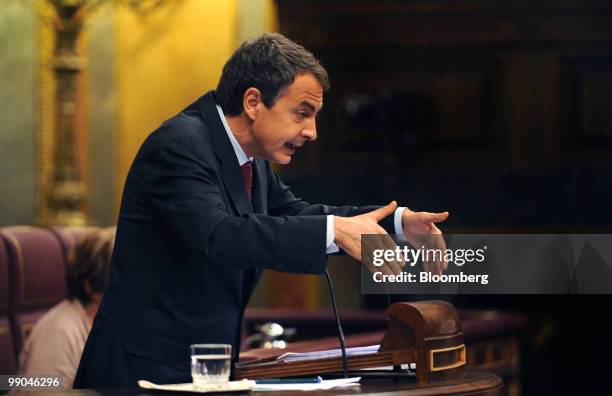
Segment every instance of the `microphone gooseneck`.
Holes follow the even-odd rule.
[[[333,289],[331,278],[326,267],[325,274],[329,288],[331,298],[334,312],[337,324],[338,335],[341,349],[342,357],[342,362],[343,372],[344,378],[348,378],[348,361],[346,353],[345,341],[340,319],[336,303],[335,296]]]

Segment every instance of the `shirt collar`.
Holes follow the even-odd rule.
[[[239,165],[241,166],[248,162],[253,162],[253,157],[247,157],[244,151],[236,139],[228,124],[225,116],[223,112],[221,107],[217,104],[215,104],[218,113],[235,152]]]

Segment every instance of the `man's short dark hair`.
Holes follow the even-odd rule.
[[[66,270],[67,292],[69,299],[78,299],[84,307],[92,301],[90,293],[101,293],[104,291],[107,281],[115,239],[115,227],[102,229],[96,229],[87,233],[86,235],[79,239],[71,253]],[[86,283],[89,288],[89,293],[86,287]]]
[[[226,114],[234,116],[241,114],[243,110],[243,95],[248,88],[253,87],[260,90],[264,105],[269,108],[274,104],[284,89],[292,83],[298,74],[311,73],[319,82],[325,92],[330,87],[327,73],[316,58],[309,51],[280,34],[274,33],[266,33],[257,38],[245,41],[234,53],[225,65],[215,95],[216,100]]]

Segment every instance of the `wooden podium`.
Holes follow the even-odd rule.
[[[461,376],[465,372],[466,358],[466,350],[463,340],[463,333],[458,313],[452,305],[443,301],[425,301],[410,303],[395,303],[386,310],[385,315],[388,320],[388,326],[381,342],[378,352],[372,354],[348,357],[348,371],[387,366],[399,367],[403,364],[416,363],[416,377],[418,385],[425,385],[432,382],[443,381]],[[342,358],[336,357],[305,361],[289,362],[278,361],[275,357],[237,363],[234,379],[272,378],[320,374],[336,374],[342,372]],[[285,351],[280,350],[278,356]]]

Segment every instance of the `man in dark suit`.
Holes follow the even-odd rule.
[[[426,233],[441,233],[432,222],[444,220],[448,214],[416,213],[404,208],[397,210],[395,202],[383,207],[336,207],[309,204],[296,197],[272,170],[270,163],[287,164],[296,150],[306,142],[317,139],[315,118],[323,103],[323,93],[329,86],[326,71],[308,51],[279,34],[266,34],[242,45],[226,64],[216,92],[210,92],[166,122],[146,139],[133,162],[124,188],[109,284],[83,353],[75,384],[76,388],[133,387],[139,378],[161,383],[190,382],[189,345],[202,342],[232,344],[234,363],[238,355],[243,314],[251,294],[265,267],[293,273],[320,274],[325,271],[327,254],[341,249],[360,260],[360,234],[381,234],[394,229],[409,236]],[[382,269],[389,273],[401,272],[401,264],[392,262]]]

